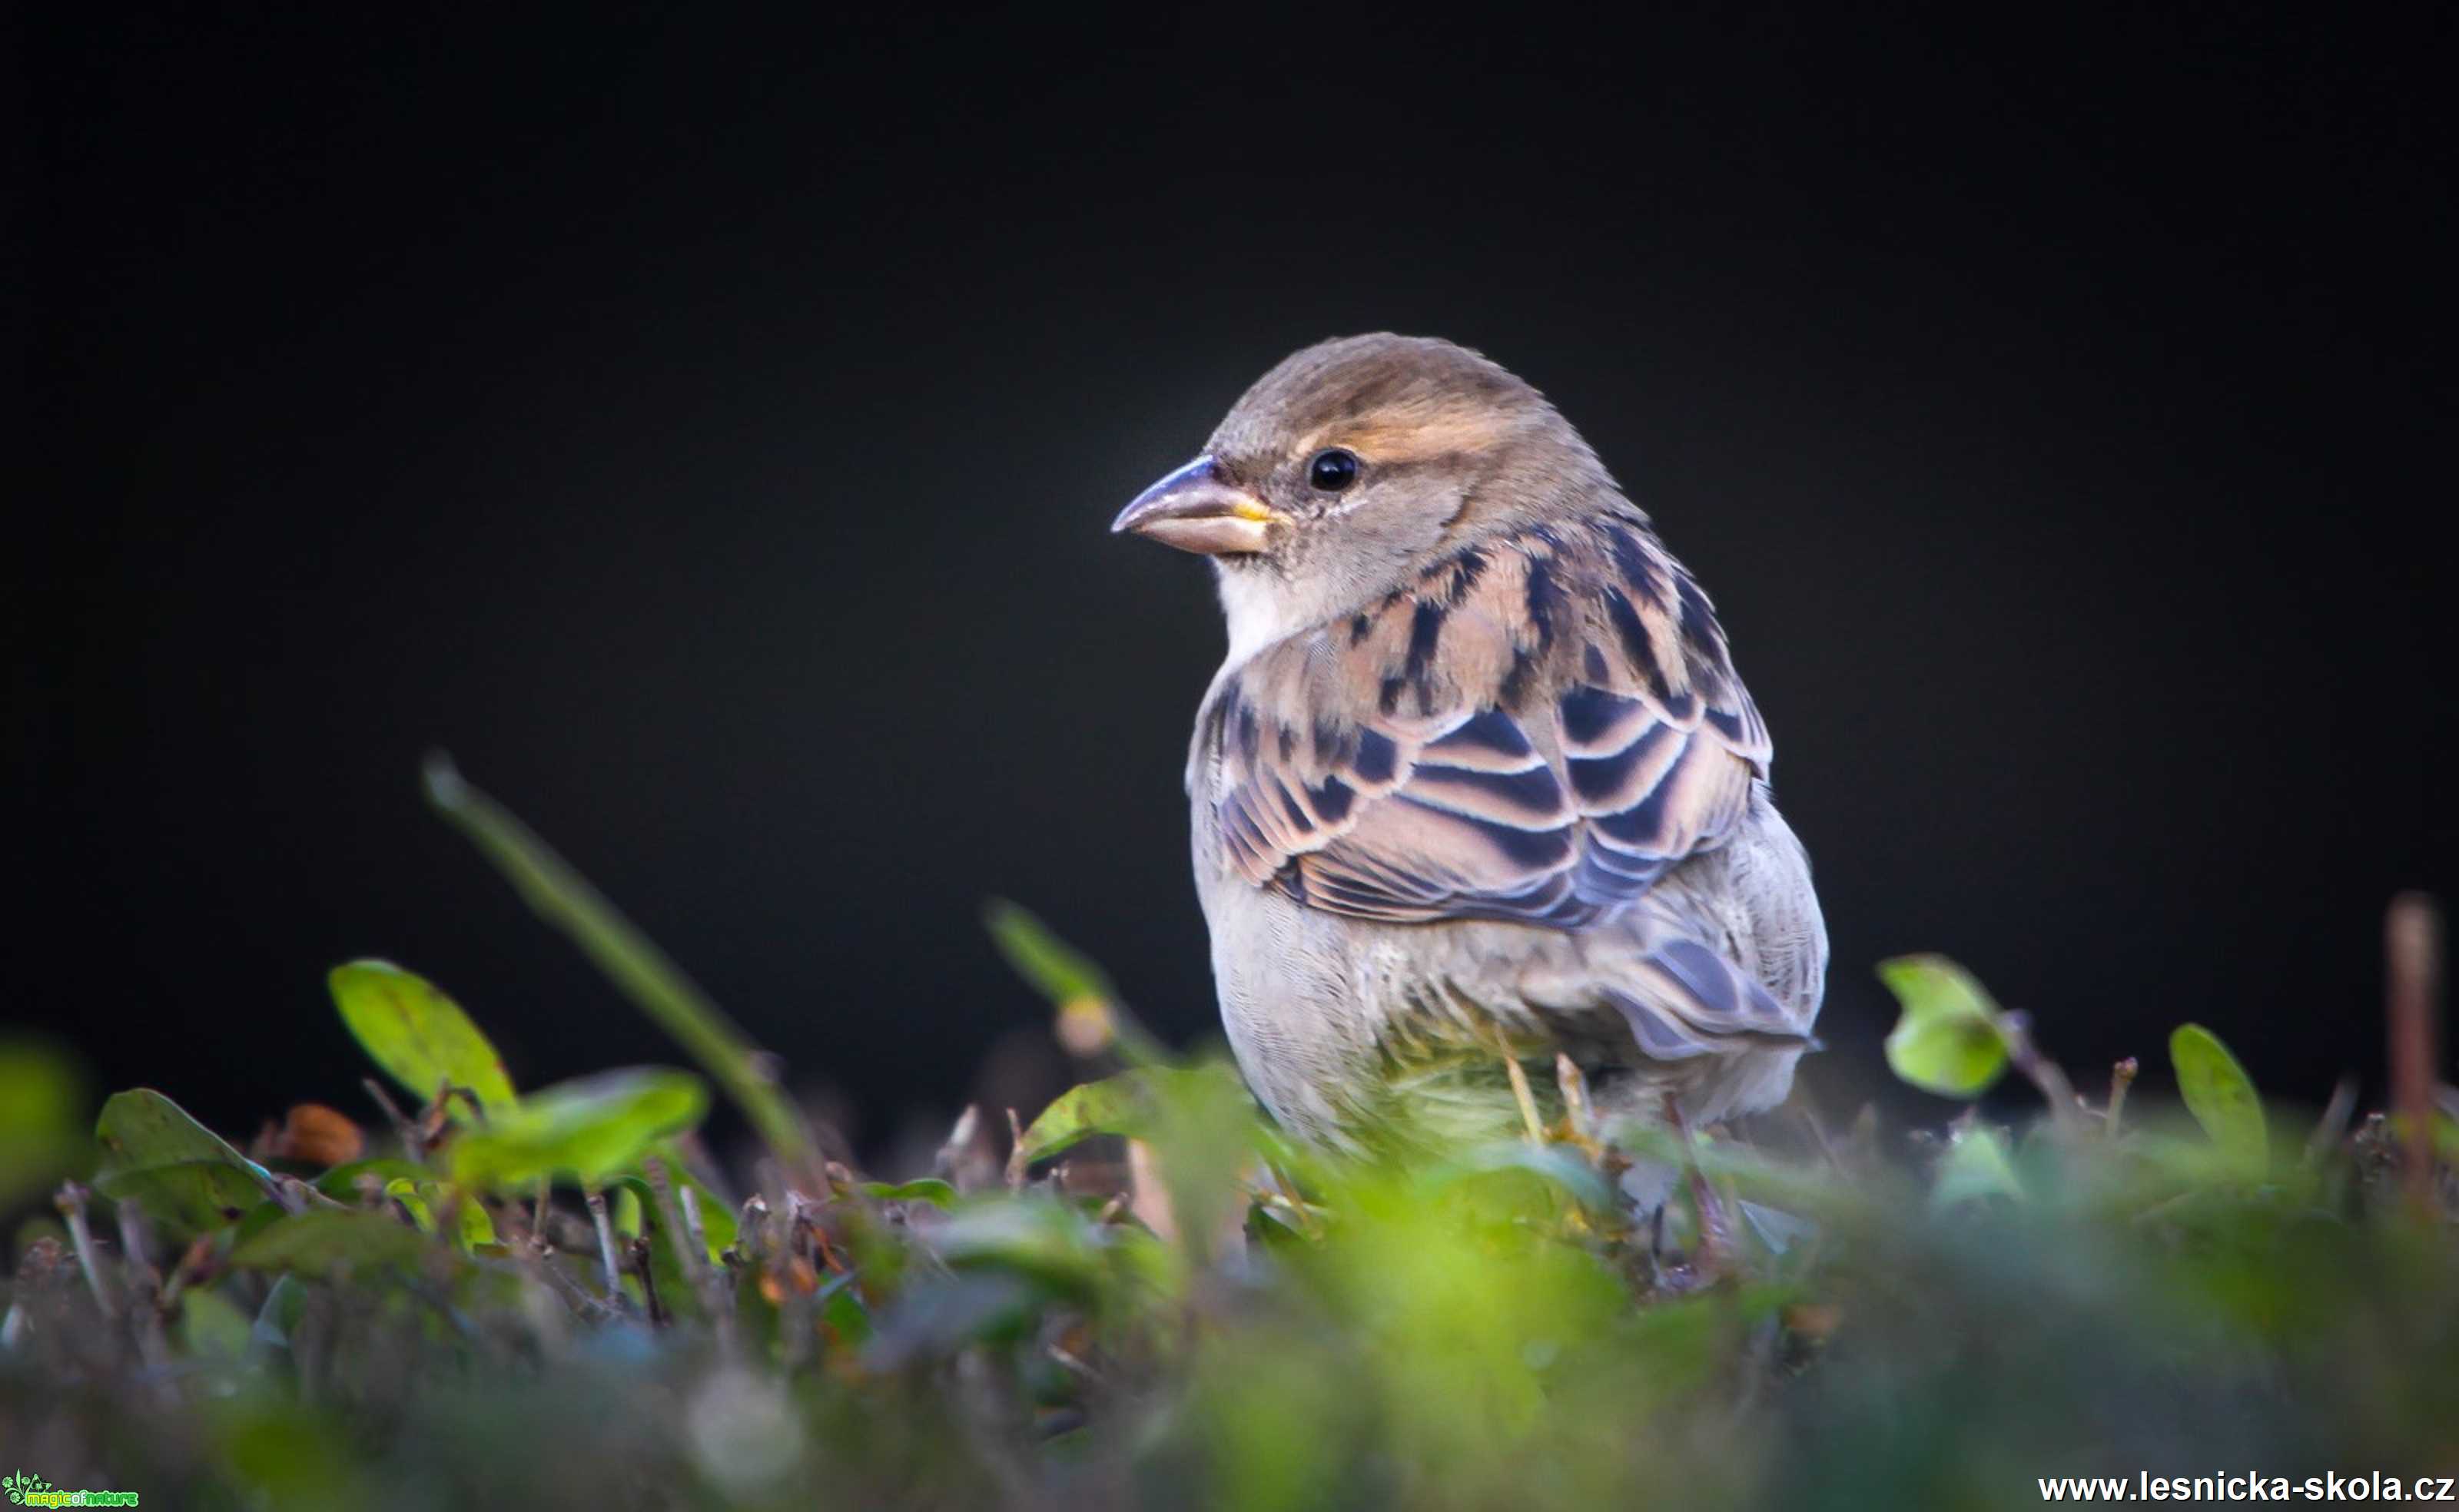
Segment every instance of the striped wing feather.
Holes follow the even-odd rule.
[[[1240,874],[1315,909],[1393,923],[1483,917],[1574,929],[1623,909],[1687,855],[1720,844],[1743,813],[1771,755],[1766,730],[1732,666],[1727,642],[1705,596],[1635,518],[1546,528],[1478,544],[1448,558],[1363,614],[1267,649],[1223,682],[1208,704],[1198,741],[1217,762],[1214,794],[1228,856]]]

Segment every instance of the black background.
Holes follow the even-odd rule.
[[[576,8],[556,15],[63,7],[20,24],[14,300],[32,337],[11,704],[20,746],[8,1015],[65,1035],[110,1086],[146,1081],[238,1128],[303,1095],[357,1106],[358,1058],[322,997],[326,965],[373,953],[423,969],[473,1008],[526,1082],[675,1054],[420,804],[418,756],[440,746],[594,875],[869,1144],[973,1093],[1027,1096],[1047,1019],[976,927],[985,893],[1020,898],[1106,961],[1145,1018],[1183,1042],[1214,1025],[1177,780],[1186,728],[1222,640],[1201,565],[1104,531],[1127,495],[1189,454],[1248,381],[1290,348],[1384,326],[1475,344],[1542,386],[1596,444],[1713,592],[1778,742],[1778,788],[1815,857],[1836,945],[1822,1076],[1864,1081],[1891,1014],[1869,968],[1893,952],[1942,949],[1972,964],[2080,1075],[2196,1018],[2229,1038],[2265,1084],[2306,1098],[2379,1062],[2379,910],[2393,889],[2451,882],[2444,634],[2452,379],[2439,296],[2456,265],[2447,147],[2450,19],[2131,18],[1991,29],[1868,13],[1652,12],[1610,35],[1505,9],[1472,21],[1239,10],[1085,26],[1052,10],[904,21]]]

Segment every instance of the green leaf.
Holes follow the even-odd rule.
[[[1607,1209],[1614,1206],[1613,1188],[1602,1174],[1576,1151],[1559,1144],[1535,1145],[1523,1140],[1495,1140],[1470,1147],[1426,1172],[1428,1189],[1440,1190],[1469,1178],[1503,1172],[1523,1172],[1559,1188],[1590,1208]]]
[[[1222,1122],[1212,1116],[1226,1100],[1242,1112],[1248,1101],[1224,1067],[1208,1063],[1184,1067],[1145,1066],[1076,1086],[1050,1103],[1024,1132],[1011,1162],[1019,1168],[1045,1160],[1090,1137],[1109,1134],[1142,1138],[1156,1136],[1174,1111],[1211,1123]]]
[[[1012,1157],[1011,1167],[1019,1169],[1061,1152],[1087,1138],[1103,1135],[1125,1135],[1138,1131],[1149,1118],[1152,1104],[1145,1072],[1129,1072],[1073,1087],[1052,1102],[1024,1131]]]
[[[415,1181],[431,1179],[433,1173],[422,1166],[400,1158],[377,1157],[333,1167],[314,1183],[317,1192],[345,1203],[355,1204],[363,1200],[358,1179],[363,1176],[379,1178],[378,1185],[382,1188],[397,1179]]]
[[[527,1187],[542,1177],[567,1173],[591,1186],[635,1163],[655,1141],[695,1126],[707,1111],[707,1093],[699,1077],[666,1068],[636,1068],[606,1073],[545,1088],[455,1140],[449,1152],[454,1181],[482,1191]]]
[[[892,1184],[874,1181],[861,1184],[859,1189],[866,1195],[880,1201],[906,1202],[922,1202],[943,1208],[952,1207],[956,1199],[955,1189],[948,1182],[935,1178],[920,1178],[900,1184]]]
[[[409,1214],[414,1227],[422,1233],[432,1235],[436,1227],[431,1210],[419,1189],[420,1183],[410,1178],[395,1178],[386,1184],[385,1194],[389,1199],[400,1205]]]
[[[386,1184],[386,1196],[401,1205],[420,1232],[432,1235],[439,1230],[436,1213],[455,1206],[456,1188],[437,1181],[396,1178]],[[473,1193],[457,1193],[457,1225],[460,1243],[466,1251],[497,1243],[497,1235],[490,1214]]]
[[[1081,1296],[1093,1294],[1107,1270],[1104,1241],[1112,1237],[1071,1205],[1044,1199],[998,1199],[966,1206],[931,1230],[930,1245],[951,1267],[1002,1270],[1027,1275],[1063,1292]]]
[[[278,1189],[270,1173],[198,1123],[164,1095],[147,1088],[117,1093],[104,1102],[95,1134],[103,1150],[103,1164],[95,1178],[96,1188],[114,1199],[134,1199],[158,1223],[193,1233],[232,1222]]]
[[[693,1291],[682,1257],[681,1239],[656,1198],[655,1189],[643,1171],[636,1169],[614,1176],[606,1185],[615,1228],[627,1238],[643,1234],[649,1239],[649,1263],[662,1303],[679,1317],[697,1318],[704,1314],[702,1300]],[[682,1217],[681,1189],[687,1187],[700,1194],[700,1218],[708,1259],[712,1264],[736,1239],[738,1228],[734,1215],[707,1186],[692,1174],[671,1144],[662,1144],[656,1151],[664,1162],[675,1189],[674,1212],[678,1223]]]
[[[177,1336],[183,1353],[190,1356],[220,1356],[237,1360],[245,1354],[252,1332],[249,1315],[217,1291],[191,1289],[181,1293]]]
[[[249,1342],[252,1351],[289,1347],[290,1338],[304,1315],[306,1299],[305,1289],[290,1275],[284,1273],[275,1281],[250,1327]]]
[[[2269,1144],[2263,1111],[2255,1087],[2236,1059],[2214,1034],[2198,1025],[2186,1024],[2172,1033],[2169,1049],[2181,1094],[2190,1113],[2236,1172],[2249,1179],[2259,1179],[2269,1168]]]
[[[1941,1208],[1986,1197],[2002,1197],[2022,1201],[2026,1194],[2013,1166],[2010,1141],[2004,1129],[1988,1125],[1974,1125],[1957,1130],[1938,1167],[1931,1194],[1932,1206]]]
[[[382,960],[361,960],[335,967],[328,976],[328,987],[344,1020],[369,1057],[403,1087],[421,1100],[432,1099],[445,1084],[469,1088],[490,1117],[515,1104],[513,1085],[494,1046],[454,1001],[424,978]],[[470,1121],[468,1106],[455,1100],[451,1111],[456,1120]]]
[[[1881,963],[1877,974],[1900,1003],[1902,1013],[1884,1046],[1889,1066],[1902,1082],[1944,1096],[1965,1099],[1980,1096],[2003,1074],[2008,1062],[2007,1045],[1999,1026],[1999,1010],[1980,984],[1959,965],[1943,956],[1924,955],[1897,957]]]
[[[458,1224],[460,1243],[465,1250],[473,1250],[481,1247],[497,1245],[499,1240],[490,1213],[484,1205],[473,1195],[464,1194],[458,1208]]]
[[[284,1216],[234,1249],[228,1264],[237,1269],[300,1272],[318,1280],[335,1271],[351,1272],[414,1265],[436,1250],[415,1229],[381,1214],[320,1209]]]

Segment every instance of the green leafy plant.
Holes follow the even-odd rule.
[[[1884,1137],[1873,1118],[1778,1148],[1732,1130],[1599,1125],[1575,1071],[1558,1068],[1565,1118],[1520,1140],[1365,1161],[1293,1145],[1268,1124],[1218,1052],[1172,1055],[1139,1032],[1091,958],[1013,905],[992,910],[993,939],[1058,1013],[1061,1040],[1100,1075],[1051,1102],[984,1159],[987,1120],[967,1116],[930,1168],[864,1172],[826,1162],[765,1060],[683,976],[511,816],[437,767],[436,803],[659,1023],[701,1071],[644,1066],[519,1091],[473,1013],[400,966],[353,961],[330,980],[342,1026],[412,1102],[380,1099],[376,1149],[325,1170],[249,1156],[148,1088],[106,1100],[89,1149],[51,1151],[57,1171],[93,1168],[19,1237],[0,1331],[0,1422],[160,1504],[243,1507],[995,1505],[1453,1508],[1843,1504],[1998,1505],[2040,1496],[2039,1477],[2228,1464],[2285,1477],[2359,1465],[2423,1475],[2459,1459],[2459,1183],[2442,1163],[2419,1172],[2405,1129],[2340,1103],[2314,1122],[2303,1160],[2272,1159],[2270,1135],[2311,1114],[2264,1102],[2218,1039],[2190,1023],[2170,1040],[2182,1114],[2114,1075],[2106,1100],[2078,1099],[2015,1014],[1943,956],[1901,957],[1881,969],[1903,1007],[1886,1059],[1908,1085],[1970,1102],[1945,1128]],[[758,1145],[728,1166],[701,1145],[712,1083],[744,1110]],[[2048,1116],[2006,1124],[1975,1102],[2012,1067],[2043,1093]],[[52,1100],[26,1126],[60,1124],[75,1082],[0,1059],[0,1071]],[[1633,1201],[1635,1172],[1673,1173],[1662,1208]]]
[[[1889,1066],[1899,1078],[1917,1087],[1949,1097],[1973,1098],[1987,1090],[2007,1069],[2009,1058],[2003,1015],[1978,981],[1954,962],[1939,956],[1907,956],[1881,962],[1878,974],[1901,1003],[1902,1017],[1884,1043]]]

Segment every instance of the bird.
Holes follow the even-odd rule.
[[[1821,1005],[1828,943],[1805,850],[1773,802],[1770,732],[1737,673],[1711,599],[1580,433],[1536,388],[1477,352],[1440,339],[1380,333],[1329,340],[1288,356],[1244,392],[1195,457],[1133,498],[1111,529],[1210,558],[1227,624],[1228,653],[1200,703],[1186,768],[1193,869],[1226,1036],[1248,1086],[1278,1124],[1314,1144],[1355,1152],[1507,1138],[1527,1117],[1560,1110],[1562,1060],[1578,1072],[1598,1119],[1708,1125],[1771,1108],[1785,1099]]]

